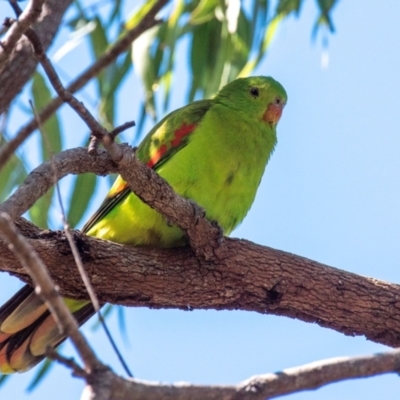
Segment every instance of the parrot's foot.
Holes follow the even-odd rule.
[[[223,230],[219,224],[216,220],[212,220],[214,221],[211,221],[211,225],[218,230],[218,232],[216,236],[216,240],[219,245],[222,244],[224,238],[224,234]]]
[[[205,218],[206,214],[205,210],[201,207],[194,201],[190,199],[187,199],[190,204],[192,205],[194,217],[195,217],[195,225],[198,225],[200,219]]]

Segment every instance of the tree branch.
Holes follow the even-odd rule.
[[[400,304],[397,299],[400,294],[400,286],[341,271],[298,256],[243,241],[226,239],[227,256],[212,263],[196,258],[189,248],[163,249],[134,248],[87,237],[76,231],[75,235],[85,267],[99,297],[100,301],[135,306],[147,306],[159,308],[240,309],[287,316],[318,324],[349,335],[365,335],[368,339],[392,346],[400,346]],[[19,220],[18,227],[45,262],[64,295],[75,298],[88,298],[76,268],[70,249],[64,236],[56,232],[41,232],[38,228]],[[23,184],[0,208],[15,218],[27,210],[33,203],[54,184],[53,170],[50,161],[35,169]],[[80,173],[90,171],[101,174],[117,169],[105,152],[100,152],[97,157],[90,156],[85,149],[74,149],[55,155],[53,163],[60,177],[69,173]],[[29,278],[4,243],[0,243],[0,270],[8,271],[29,282]],[[113,275],[109,274],[109,265],[113,265]],[[145,169],[145,179],[150,180]],[[143,188],[147,188],[147,182],[142,183]]]
[[[29,27],[37,20],[41,13],[44,0],[31,0],[16,22],[11,26],[7,33],[5,37],[1,42],[0,49],[0,73],[4,67],[9,59],[17,43],[22,36]]]
[[[69,366],[74,368],[88,382],[81,399],[95,399],[100,400],[108,398],[130,400],[145,398],[150,400],[169,399],[213,400],[222,398],[226,400],[260,400],[309,389],[315,389],[324,385],[346,379],[371,376],[391,372],[398,372],[400,365],[400,350],[363,357],[341,358],[321,361],[271,374],[267,374],[253,377],[237,385],[227,386],[204,386],[185,384],[168,385],[134,380],[127,380],[117,376],[109,369],[100,364],[83,338],[78,332],[76,323],[66,308],[40,259],[21,236],[17,233],[3,213],[0,217],[0,230],[12,247],[14,253],[24,266],[36,283],[40,289],[39,294],[42,295],[83,357],[87,373],[83,372],[73,361],[58,357]],[[32,228],[28,223],[26,232],[32,232]],[[146,279],[151,275],[146,271]],[[113,273],[114,284],[116,277]],[[62,248],[57,249],[62,253]],[[88,255],[87,250],[83,253]]]
[[[98,150],[96,155],[89,155],[86,148],[77,148],[64,151],[55,155],[51,160],[44,163],[39,166],[30,173],[22,185],[4,202],[0,206],[0,211],[7,213],[13,220],[19,217],[32,207],[32,205],[50,189],[54,185],[55,180],[59,180],[69,174],[79,174],[91,172],[101,176],[117,172],[117,166],[112,161],[106,151],[102,150]]]
[[[2,50],[0,47],[0,58],[7,58],[0,74],[0,114],[6,110],[13,99],[17,95],[36,69],[37,62],[33,55],[32,49],[29,41],[25,38],[21,38],[11,55],[7,54],[1,55]],[[66,10],[72,2],[72,0],[48,0],[44,3],[42,12],[37,22],[33,25],[37,33],[41,40],[43,47],[47,49],[51,43],[60,26],[60,22]]]
[[[395,347],[400,345],[400,286],[336,269],[296,255],[236,239],[225,239],[229,254],[221,261],[209,262],[196,258],[190,248],[156,249],[126,246],[85,236],[75,230],[74,235],[89,277],[101,302],[107,302],[129,306],[143,306],[156,308],[236,310],[256,311],[260,313],[286,316],[317,324],[351,336],[362,335],[373,341]],[[88,299],[87,294],[76,267],[66,238],[59,232],[39,231],[21,219],[16,223],[19,229],[46,264],[61,293],[67,297]],[[4,242],[0,242],[0,270],[9,272],[28,283],[32,281],[9,250]],[[113,274],[109,273],[112,264]]]
[[[236,385],[216,386],[193,385],[188,383],[172,384],[163,384],[159,382],[151,382],[134,379],[126,380],[116,376],[107,371],[94,375],[90,387],[86,387],[86,392],[81,399],[90,399],[92,395],[98,393],[99,387],[108,390],[109,398],[128,400],[221,400],[262,400],[276,397],[305,390],[316,389],[328,384],[342,380],[372,376],[385,373],[397,373],[400,365],[400,349],[389,352],[360,357],[346,357],[330,359],[316,362],[278,372],[255,376]]]

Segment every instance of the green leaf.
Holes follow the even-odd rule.
[[[302,4],[302,0],[280,0],[277,5],[276,11],[276,15],[280,14],[286,16],[292,13],[294,13],[298,16],[300,12],[300,9]]]
[[[52,189],[39,199],[36,202],[29,210],[29,216],[32,222],[39,227],[43,229],[47,229],[49,227],[48,223],[49,213],[51,203],[54,190]]]
[[[115,100],[114,94],[109,92],[109,85],[111,72],[113,67],[109,66],[103,70],[98,74],[96,79],[97,81],[98,95],[100,100],[98,106],[99,115],[102,125],[104,125],[106,129],[112,129],[114,122]],[[105,28],[97,15],[93,21],[95,24],[95,28],[90,35],[92,50],[95,60],[102,56],[107,49],[109,44]]]
[[[60,126],[57,115],[53,114],[44,124],[41,124],[40,129],[42,133],[41,138],[42,161],[46,161],[50,159],[50,153],[53,154],[60,152],[62,148],[62,138]],[[34,74],[31,92],[32,94],[35,111],[38,112],[48,104],[52,98],[51,92],[43,76],[38,71]]]
[[[317,20],[314,26],[313,33],[313,37],[315,37],[319,28],[324,25],[328,27],[331,33],[335,31],[333,23],[330,16],[330,13],[332,9],[336,4],[338,0],[317,0],[317,4],[319,7],[320,11],[320,15]]]
[[[193,11],[190,16],[189,23],[195,25],[199,25],[209,21],[215,17],[215,9],[219,4],[219,0],[200,0],[198,5]]]
[[[131,29],[136,26],[149,11],[155,4],[158,0],[151,0],[144,2],[143,6],[138,9],[128,20],[125,25],[127,29]]]
[[[108,89],[109,94],[110,93],[115,93],[123,81],[126,77],[132,66],[131,59],[131,52],[129,51],[122,57],[122,61],[115,65],[115,68],[111,77]]]
[[[189,101],[193,101],[195,97],[196,93],[202,93],[205,98],[208,93],[213,93],[218,89],[219,81],[215,90],[215,77],[222,74],[221,63],[225,62],[220,50],[224,48],[222,41],[222,23],[215,18],[201,25],[196,25],[193,29],[190,58],[192,71],[192,83],[189,94]]]
[[[50,159],[50,155],[60,152],[62,148],[62,138],[59,121],[57,115],[53,114],[45,123],[40,126],[41,136],[40,135],[42,161],[46,161]],[[53,195],[53,189],[51,189],[34,204],[28,212],[33,223],[42,228],[48,228],[48,217]],[[31,92],[32,92],[33,102],[36,111],[40,111],[51,99],[51,93],[44,78],[40,73],[36,72],[34,75]]]
[[[106,49],[108,48],[109,44],[107,37],[107,35],[102,23],[99,17],[95,17],[94,21],[95,25],[95,29],[91,32],[91,38],[92,50],[96,59],[103,55]]]
[[[2,386],[11,375],[0,375],[0,387]]]
[[[115,0],[112,2],[113,6],[113,10],[111,11],[109,19],[107,23],[107,28],[109,28],[114,21],[116,19],[120,19],[121,13],[122,13],[121,0]]]
[[[102,55],[103,55],[109,44],[104,28],[99,18],[97,16],[93,21],[95,24],[95,28],[90,32],[90,36],[91,48],[95,59],[97,59]],[[98,92],[99,96],[101,97],[104,91],[104,85],[106,84],[107,74],[107,69],[100,72],[97,76]]]
[[[15,187],[21,184],[26,177],[27,176],[27,172],[20,158],[15,154],[13,154],[5,165],[1,170],[1,174],[3,177],[0,181],[0,202],[4,201],[10,194]],[[3,141],[0,141],[0,144],[3,144]]]
[[[71,227],[75,227],[81,220],[86,210],[95,190],[97,182],[97,177],[93,174],[82,174],[77,176],[75,182],[70,202],[70,205],[67,216],[67,221]]]
[[[114,128],[115,106],[116,102],[115,100],[117,91],[126,76],[132,67],[130,50],[127,53],[121,56],[121,60],[119,60],[108,68],[108,76],[102,87],[103,92],[101,93],[101,97],[99,105],[99,114],[102,122],[105,127],[110,130]]]
[[[268,25],[268,27],[265,32],[264,38],[260,44],[257,54],[252,58],[248,60],[248,61],[238,75],[238,76],[243,77],[249,76],[254,69],[259,63],[265,54],[269,47],[271,42],[275,35],[278,27],[284,18],[282,14],[280,14],[275,17],[272,20]]]
[[[158,72],[161,62],[162,57],[158,56],[156,52],[153,56],[151,49],[152,46],[156,40],[159,30],[166,30],[166,25],[165,23],[160,26],[157,26],[149,30],[143,34],[133,43],[132,52],[132,59],[135,70],[140,77],[144,86],[145,94],[145,105],[146,111],[155,121],[157,115],[154,96],[154,92],[157,87],[157,80]]]

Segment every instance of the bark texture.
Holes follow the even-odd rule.
[[[1,72],[0,77],[0,113],[4,112],[15,97],[22,89],[25,84],[30,78],[36,69],[37,61],[34,56],[31,45],[26,38],[22,38],[16,47],[7,64]],[[58,30],[62,18],[66,10],[72,2],[72,0],[49,0],[44,3],[42,13],[37,22],[33,27],[39,36],[45,49],[49,47]],[[12,12],[10,7],[10,17]]]
[[[255,244],[244,240],[226,239],[227,251],[224,258],[209,262],[196,258],[190,248],[155,249],[125,246],[85,236],[75,230],[75,238],[87,271],[100,301],[131,306],[145,306],[155,308],[238,310],[255,311],[259,313],[281,315],[314,323],[352,336],[363,335],[373,341],[395,347],[400,346],[400,286],[336,269],[296,255]],[[42,231],[21,219],[16,222],[20,231],[44,261],[63,295],[75,298],[88,298],[78,272],[67,241],[62,232]],[[30,278],[4,242],[0,242],[0,270],[9,272],[30,283]]]

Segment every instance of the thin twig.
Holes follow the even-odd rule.
[[[53,87],[59,96],[64,102],[69,104],[93,133],[99,135],[107,135],[108,131],[99,124],[82,102],[78,101],[72,93],[65,89],[52,64],[45,52],[39,38],[33,29],[29,28],[25,33],[25,35],[29,40],[33,46],[35,55],[43,68]],[[38,114],[38,117],[43,124],[43,121]]]
[[[58,353],[54,348],[49,346],[50,347],[47,347],[45,355],[49,358],[60,363],[68,368],[72,369],[74,376],[86,378],[88,375],[74,360],[73,358],[67,358]]]
[[[94,289],[84,267],[79,251],[73,238],[69,223],[68,223],[64,207],[60,190],[60,186],[57,177],[57,172],[54,161],[51,147],[47,137],[43,131],[41,122],[37,114],[32,101],[29,100],[30,105],[34,114],[37,119],[38,126],[48,151],[53,174],[53,185],[55,185],[58,201],[60,207],[62,220],[65,233],[77,267],[90,299],[104,331],[106,334],[113,349],[129,377],[134,377],[127,365],[112,336],[100,311],[101,307]]]
[[[81,333],[80,334],[78,324],[70,312],[62,299],[43,262],[32,248],[22,236],[18,234],[8,215],[4,213],[0,213],[0,231],[3,237],[9,244],[12,250],[23,266],[28,272],[36,286],[36,292],[42,299],[50,310],[57,323],[62,326],[63,331],[71,340],[83,361],[85,366],[85,371],[89,373],[96,369],[101,368],[101,364]]]
[[[65,89],[73,94],[87,84],[90,80],[113,62],[117,57],[128,49],[133,41],[137,39],[142,33],[160,23],[160,21],[155,19],[156,14],[168,3],[168,0],[158,0],[154,5],[135,27],[127,31],[125,35],[112,46],[94,63],[72,82]],[[33,132],[37,129],[37,123],[35,117],[19,131],[16,136],[0,149],[0,170],[16,150],[29,136]],[[48,103],[46,107],[39,111],[38,115],[43,124],[64,102],[60,97],[56,97]]]
[[[133,121],[129,121],[119,126],[109,133],[111,137],[115,139],[119,134],[130,128],[135,126],[135,122]]]
[[[18,0],[9,0],[9,3],[10,5],[13,9],[15,13],[17,18],[19,18],[23,12],[17,1]]]

